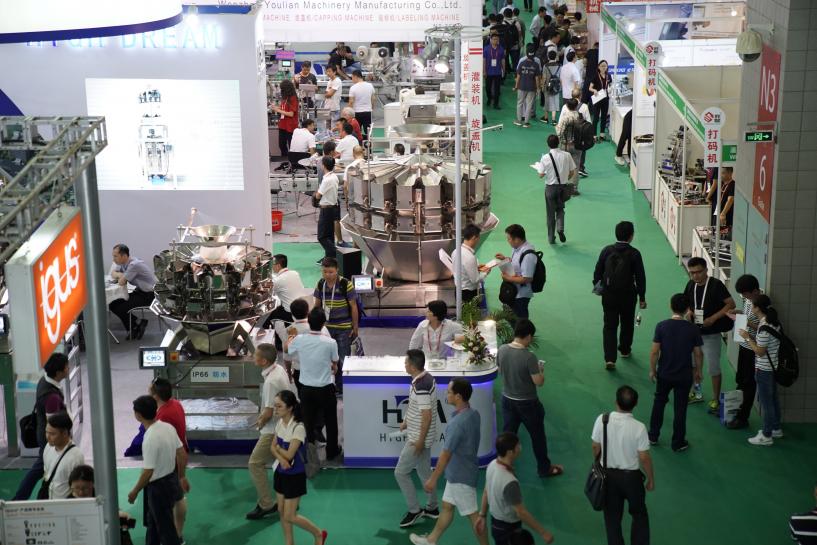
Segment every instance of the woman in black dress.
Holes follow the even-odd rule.
[[[598,135],[598,140],[604,140],[607,126],[609,103],[609,86],[612,82],[611,76],[608,72],[608,64],[606,60],[601,60],[598,65],[596,72],[590,84],[589,89],[593,96],[596,96],[603,91],[605,97],[596,101],[594,105],[591,98],[591,109],[593,120],[593,125]]]

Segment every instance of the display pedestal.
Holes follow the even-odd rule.
[[[633,148],[631,152],[631,159],[629,171],[631,180],[635,188],[639,190],[647,190],[652,189],[652,174],[655,163],[654,156],[654,144],[650,142],[648,143],[636,143],[632,140]]]
[[[708,250],[701,233],[701,229],[708,229],[704,227],[692,227],[693,234],[692,239],[692,248],[691,253],[692,257],[701,257],[707,262],[707,269],[713,276],[715,269],[715,262],[712,256]],[[730,274],[730,263],[722,261],[718,270],[718,277],[724,284],[728,285]]]
[[[343,378],[344,386],[343,424],[344,436],[344,462],[347,467],[369,467],[394,468],[407,440],[405,436],[396,436],[405,415],[411,379],[405,371],[405,356],[381,356],[377,357],[347,357],[344,362]],[[438,420],[437,433],[431,452],[433,460],[438,457],[445,443],[445,430],[453,414],[454,407],[446,403],[446,389],[450,379],[463,377],[473,385],[473,391],[470,404],[481,416],[481,430],[478,454],[480,466],[485,466],[495,457],[496,415],[493,398],[493,383],[499,371],[494,363],[480,367],[467,367],[455,359],[426,361],[426,370],[435,377],[437,398],[436,415]]]
[[[619,105],[615,105],[611,108],[610,117],[610,130],[611,140],[615,146],[617,144],[621,134],[623,125],[623,119],[628,112],[632,109],[632,105],[624,104]]]
[[[693,226],[706,225],[709,221],[710,208],[709,204],[699,205],[684,205],[677,200],[675,195],[666,184],[660,172],[656,172],[654,192],[654,204],[653,214],[671,245],[676,255],[690,255],[692,250]]]

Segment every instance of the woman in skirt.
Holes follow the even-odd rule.
[[[313,535],[315,545],[325,545],[327,537],[327,532],[318,528],[313,522],[297,513],[300,498],[307,494],[307,479],[305,469],[306,452],[305,445],[306,432],[301,416],[301,409],[294,393],[285,389],[277,395],[274,404],[275,414],[279,419],[275,429],[271,450],[278,463],[274,473],[274,489],[277,495],[277,502],[286,545],[294,545],[293,532],[293,525],[300,527]]]

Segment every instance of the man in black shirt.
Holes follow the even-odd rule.
[[[707,262],[701,257],[694,257],[689,260],[687,267],[691,279],[687,284],[683,294],[689,299],[694,323],[698,325],[702,336],[704,357],[712,382],[713,398],[709,403],[709,412],[714,415],[718,414],[722,378],[720,365],[721,347],[723,343],[721,334],[732,329],[733,323],[728,315],[735,307],[735,303],[726,287],[720,280],[707,276]],[[696,384],[690,395],[690,403],[703,400],[700,384]]]
[[[330,52],[328,65],[333,65],[337,67],[338,76],[344,79],[348,79],[351,77],[346,73],[346,69],[350,68],[355,62],[353,53],[350,47],[345,45],[343,42],[337,42],[336,47]]]
[[[685,450],[690,446],[685,438],[688,397],[693,381],[700,382],[703,362],[702,341],[699,329],[685,318],[690,308],[688,299],[682,294],[674,294],[670,302],[672,318],[658,323],[656,327],[650,357],[650,379],[657,384],[648,434],[651,444],[657,443],[663,421],[664,410],[671,390],[674,395],[674,411],[672,449],[677,452]],[[694,356],[695,365],[694,369],[689,363]]]
[[[799,545],[817,545],[817,507],[805,513],[794,515],[790,518],[790,524],[791,538]],[[815,500],[817,500],[817,484],[815,484],[814,491]]]
[[[311,61],[306,60],[301,63],[301,69],[299,73],[293,77],[293,81],[297,89],[301,84],[310,85],[317,85],[317,79],[315,74],[311,73],[312,64]],[[304,105],[308,108],[314,107],[314,102],[312,97],[308,96],[304,98]]]
[[[636,307],[636,299],[638,299],[640,308],[644,309],[648,306],[645,298],[646,286],[646,277],[641,253],[630,245],[634,236],[634,227],[631,221],[621,221],[615,228],[617,242],[604,248],[601,252],[594,271],[593,281],[595,293],[601,293],[604,316],[603,343],[606,370],[614,370],[617,358],[617,347],[624,359],[630,357],[633,337]],[[617,345],[616,335],[620,324],[620,332]]]

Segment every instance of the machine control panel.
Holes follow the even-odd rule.
[[[140,356],[140,369],[150,369],[165,368],[168,363],[168,352],[166,348],[162,347],[142,347],[139,352]]]

